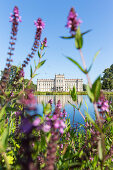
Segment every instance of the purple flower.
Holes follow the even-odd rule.
[[[62,145],[61,143],[60,148],[63,149],[63,144]]]
[[[60,120],[60,126],[63,128],[67,127],[66,126],[63,120]]]
[[[21,22],[22,20],[21,21],[21,16],[19,16],[19,10],[17,6],[15,6],[13,12],[14,14],[11,13],[11,16],[8,18],[10,18],[10,22],[14,22],[12,23],[17,22]]]
[[[44,124],[42,128],[43,131],[45,132],[49,132],[51,128],[51,126],[47,124]]]
[[[100,97],[98,102],[97,103],[98,108],[101,115],[102,113],[102,116],[105,112],[109,112],[109,107],[108,100],[106,100],[103,94],[103,92]]]
[[[43,47],[47,47],[47,38],[44,38],[43,42],[41,42],[41,44]],[[50,101],[50,104],[54,103],[53,102],[51,98],[49,101]]]
[[[11,92],[11,97],[15,95],[13,94],[15,93]]]
[[[53,115],[52,119],[53,117],[53,120],[55,120],[57,119],[57,115]]]
[[[76,31],[78,26],[79,26],[82,21],[79,19],[77,19],[77,14],[74,9],[75,8],[71,8],[68,16],[68,20],[66,26],[66,27],[70,29],[70,33],[73,34],[75,34]]]
[[[67,117],[67,113],[65,109],[63,109],[63,117]]]
[[[15,114],[17,116],[18,116],[22,113],[20,111],[16,111]]]
[[[89,158],[91,162],[92,161],[95,159],[91,157]]]
[[[56,120],[54,124],[54,126],[57,130],[60,126],[60,121],[58,120]]]
[[[30,89],[28,90],[29,89],[25,90],[26,94],[26,97],[20,99],[20,103],[24,104],[27,110],[36,110],[36,106],[37,104],[36,99],[34,95]]]
[[[34,21],[34,23],[38,30],[39,29],[41,30],[45,28],[45,24],[40,17],[39,19],[38,17],[37,21]]]
[[[64,133],[64,129],[61,127],[59,130],[59,131],[62,135]]]
[[[25,117],[22,121],[22,123],[20,127],[21,132],[28,133],[32,130],[32,122],[30,122],[30,120],[26,118]]]
[[[58,100],[56,107],[60,109],[62,108],[62,103],[61,105],[60,100]]]
[[[63,120],[59,120],[59,119],[55,121],[54,126],[55,129],[59,129],[59,130],[61,134],[65,131],[63,130],[66,126]]]
[[[32,125],[33,123],[33,127],[34,125],[35,127],[39,125],[40,124],[40,120],[41,119],[37,118],[33,121]]]

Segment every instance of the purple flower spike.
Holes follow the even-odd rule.
[[[37,21],[34,21],[34,23],[38,30],[39,29],[41,30],[45,28],[45,24],[40,17],[39,19],[38,17]]]
[[[106,100],[103,94],[103,92],[100,97],[98,102],[97,103],[100,114],[102,114],[102,116],[105,112],[109,112],[109,107],[108,100]]]
[[[41,44],[43,47],[47,47],[47,38],[44,38],[43,42],[41,42]],[[49,104],[53,103],[52,99],[48,100],[52,103]]]
[[[37,126],[40,124],[40,120],[41,119],[37,118],[33,121],[32,125],[36,127]]]
[[[78,17],[77,13],[76,13],[74,8],[71,8],[68,16],[68,20],[66,26],[66,27],[70,29],[70,32],[72,35],[75,34],[76,31],[78,26],[81,25],[79,24],[83,22],[79,19],[77,19],[77,15]]]
[[[21,16],[19,16],[19,10],[17,6],[15,6],[13,12],[14,14],[11,13],[11,16],[8,18],[10,18],[10,22],[14,23],[17,22],[21,22],[22,20],[21,21]]]
[[[58,102],[56,106],[57,108],[61,109],[62,107],[62,105],[59,99]]]

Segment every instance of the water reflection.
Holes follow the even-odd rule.
[[[67,103],[68,105],[68,101],[72,103],[73,105],[74,103],[71,98],[70,95],[38,95],[37,98],[37,102],[38,104],[42,104],[42,102],[47,103],[48,103],[49,100],[52,99],[54,104],[56,105],[58,101],[59,100],[60,100],[63,108],[64,108]],[[83,102],[83,96],[82,95],[78,95],[77,100],[77,104],[80,104],[80,102]]]
[[[70,96],[71,95],[38,95],[37,98],[37,105],[39,113],[42,114],[43,112],[42,102],[47,103],[51,99],[53,99],[53,106],[52,104],[53,109],[53,111],[58,100],[60,100],[63,108],[65,108],[67,113],[69,116],[71,124],[72,124],[73,120],[74,109],[73,108],[68,102],[68,101],[72,103],[73,104],[75,104],[72,100]],[[77,101],[78,106],[82,100],[82,105],[80,110],[81,110],[82,113],[85,117],[85,113],[86,109],[87,111],[93,119],[95,119],[95,115],[93,105],[90,101],[87,95],[78,95],[77,98],[78,96]],[[75,123],[80,122],[78,123],[84,124],[84,121],[78,110],[75,110]],[[113,105],[113,96],[107,96],[107,99],[111,101],[112,103],[112,107]],[[88,111],[86,105],[86,103],[88,107]]]
[[[75,104],[72,100],[70,96],[71,95],[38,95],[37,98],[37,105],[39,114],[42,114],[43,113],[43,109],[42,102],[47,103],[49,103],[47,102],[51,99],[53,100],[53,104],[52,107],[54,111],[55,105],[56,105],[58,100],[60,100],[63,108],[65,108],[66,111],[68,115],[69,119],[70,117],[70,122],[72,125],[73,119],[74,110],[73,108],[68,102],[68,101],[72,103],[73,104]],[[89,101],[88,97],[85,95],[86,96],[78,95],[77,98],[77,103],[79,106],[80,102],[84,102],[83,103],[81,107],[81,110],[84,116],[84,107],[86,110],[85,105],[84,101],[86,101],[86,102],[91,109],[90,103],[88,103]],[[78,111],[79,110],[75,110],[75,123],[80,122],[78,123],[84,124],[84,120],[83,119]]]

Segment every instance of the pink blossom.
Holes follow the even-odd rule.
[[[101,95],[98,102],[97,103],[100,114],[104,114],[105,112],[109,112],[109,108],[108,99],[107,101],[102,93]]]
[[[34,21],[34,23],[37,28],[37,29],[41,29],[41,30],[45,28],[45,24],[40,17],[39,19],[38,17],[37,21]]]
[[[47,124],[45,124],[44,126],[43,124],[42,130],[45,132],[49,132],[51,128],[51,126]]]
[[[32,125],[33,123],[33,126],[38,126],[41,120],[38,118],[37,118],[33,121]]]
[[[60,124],[62,128],[65,128],[66,126],[63,120],[60,120]]]
[[[34,95],[30,90],[26,90],[26,96],[25,97],[20,99],[20,103],[24,104],[26,109],[29,110],[35,110],[36,108],[37,103],[36,99]]]
[[[60,128],[59,131],[62,135],[64,133],[64,129],[62,128]]]
[[[14,14],[11,13],[9,19],[10,17],[10,22],[21,22],[22,20],[21,21],[21,16],[19,16],[19,10],[17,6],[15,6],[13,12]]]
[[[91,157],[89,158],[91,162],[92,161],[95,159]]]
[[[56,120],[57,119],[57,115],[53,115],[53,120]]]
[[[68,28],[70,28],[70,33],[73,34],[74,32],[74,35],[76,31],[78,26],[81,25],[79,24],[83,22],[79,19],[77,19],[78,14],[76,13],[74,8],[71,8],[67,19],[68,19],[66,26]]]
[[[44,38],[43,42],[41,42],[41,44],[43,47],[47,47],[47,38]],[[50,103],[52,106],[53,101],[51,98],[48,103]]]
[[[63,144],[62,145],[61,143],[60,148],[63,149]]]
[[[58,102],[56,106],[57,108],[61,109],[62,107],[62,105],[59,99]]]
[[[58,120],[56,120],[54,124],[54,126],[56,129],[60,127],[60,121]]]

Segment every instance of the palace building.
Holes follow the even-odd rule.
[[[64,74],[63,75],[59,74],[57,75],[55,75],[55,79],[37,79],[37,91],[46,92],[69,92],[69,90],[73,88],[73,86],[75,86],[77,91],[83,91],[83,79],[65,79]]]

